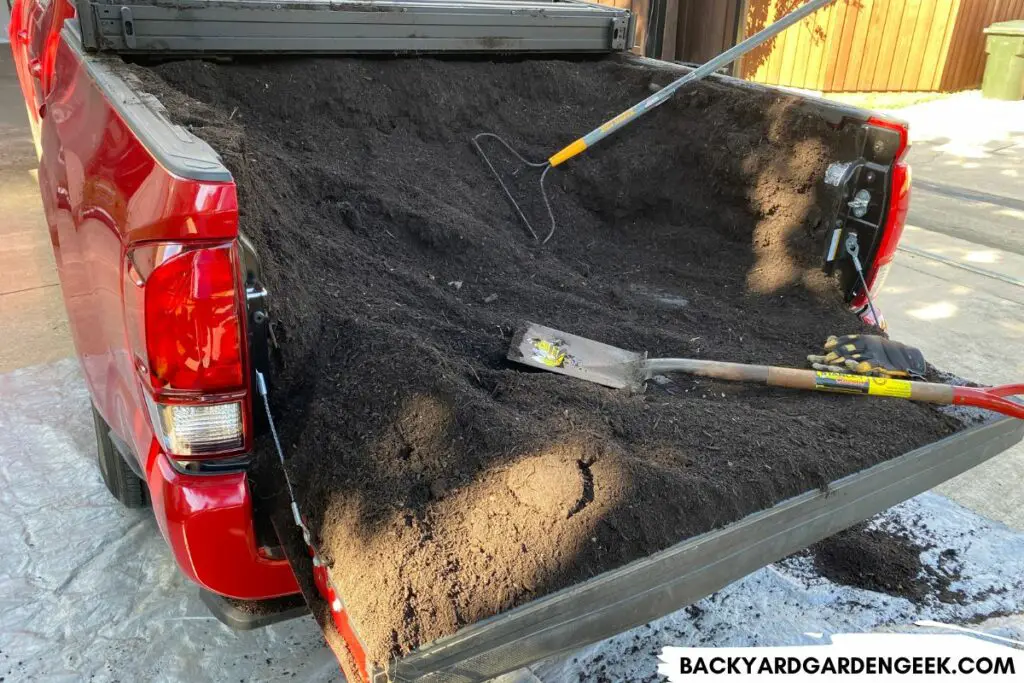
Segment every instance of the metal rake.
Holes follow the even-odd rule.
[[[688,73],[579,138],[555,153],[546,160],[537,162],[526,159],[500,136],[488,132],[476,134],[471,141],[494,175],[519,216],[534,239],[544,244],[550,240],[556,229],[554,213],[544,184],[550,170],[578,155],[636,119],[667,101],[682,86],[701,79],[760,45],[834,0],[812,0],[806,4]],[[527,168],[542,169],[539,182],[543,201],[550,220],[550,227],[544,239],[540,240],[537,233],[509,188],[480,144],[480,138],[492,138],[502,145]]]

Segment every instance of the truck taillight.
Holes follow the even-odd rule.
[[[237,282],[237,261],[233,244],[188,249],[181,244],[165,244],[140,247],[129,253],[129,278],[143,290],[143,323],[140,329],[144,335],[144,363],[152,388],[158,391],[193,392],[200,393],[241,388],[243,381],[241,346],[241,308]]]
[[[893,131],[900,137],[891,168],[891,180],[888,188],[887,209],[882,225],[882,234],[866,278],[868,288],[872,296],[876,297],[880,292],[896,255],[898,245],[905,227],[911,195],[911,169],[905,158],[909,149],[907,124],[901,122],[872,116],[868,121],[869,125]],[[867,306],[867,297],[861,292],[854,298],[853,307],[858,310]]]
[[[128,252],[125,263],[124,294],[129,341],[154,430],[165,451],[176,457],[205,457],[237,453],[245,447],[247,391],[240,271],[237,244],[233,242],[210,245],[193,245],[177,243],[156,243],[137,246]]]
[[[892,264],[891,260],[888,262],[877,266],[872,278],[869,280],[870,284],[869,290],[872,297],[877,297],[879,294],[890,271]]]
[[[243,404],[239,401],[204,405],[160,404],[147,397],[147,402],[156,434],[166,452],[177,457],[199,457],[217,454],[236,452],[244,446]]]

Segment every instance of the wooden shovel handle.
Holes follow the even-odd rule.
[[[776,367],[769,367],[767,384],[774,386],[839,393],[900,398],[917,401],[948,405],[954,402],[954,386],[899,379]]]
[[[1012,396],[1024,396],[1024,384],[980,388],[964,387],[907,380],[759,365],[744,364],[706,360],[665,358],[648,360],[646,364],[648,375],[666,372],[680,372],[723,380],[759,383],[777,387],[860,395],[899,398],[944,405],[968,405],[998,412],[1024,420],[1024,405],[1006,398]]]

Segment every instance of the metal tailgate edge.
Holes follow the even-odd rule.
[[[469,682],[483,680],[598,641],[683,608],[754,571],[923,492],[986,461],[1021,441],[1024,433],[1023,421],[1006,418],[963,431],[832,483],[827,490],[808,492],[717,530],[689,539],[661,552],[460,630],[451,636],[433,642],[391,665],[388,678],[393,681]]]

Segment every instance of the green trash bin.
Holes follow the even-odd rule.
[[[983,30],[987,36],[986,46],[987,58],[982,87],[983,98],[1006,100],[1024,100],[1024,20],[1016,20],[996,23]]]

